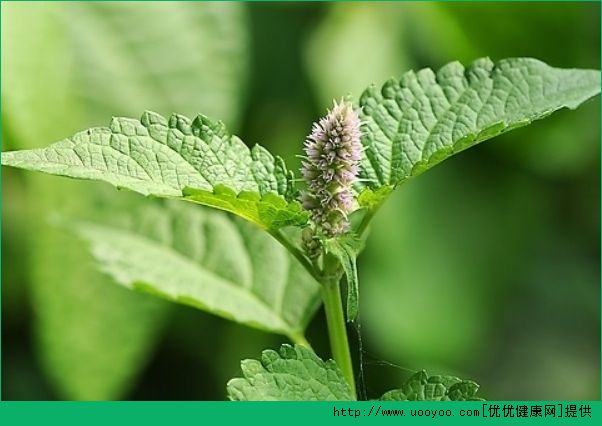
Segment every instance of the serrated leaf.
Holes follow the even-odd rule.
[[[331,254],[337,258],[341,263],[345,274],[347,286],[347,302],[346,307],[347,321],[354,321],[357,317],[359,310],[359,282],[357,272],[357,265],[356,261],[360,246],[360,241],[351,235],[346,237],[326,240],[325,245],[326,252]]]
[[[99,180],[146,195],[162,197],[181,197],[237,214],[266,229],[290,225],[303,225],[307,220],[307,214],[303,212],[297,201],[288,201],[287,196],[291,193],[292,181],[282,159],[273,156],[259,144],[250,149],[238,138],[229,134],[221,122],[214,123],[201,114],[192,121],[183,116],[174,114],[169,120],[154,112],[145,112],[140,119],[114,118],[109,127],[92,128],[42,149],[6,152],[2,156],[2,164],[19,168],[75,178]]]
[[[429,376],[424,370],[416,373],[407,380],[400,389],[397,389],[386,392],[380,399],[386,401],[471,401],[484,400],[476,396],[479,386],[475,382],[468,380],[463,380],[453,376]]]
[[[353,393],[338,367],[333,360],[324,361],[309,349],[299,345],[282,345],[279,351],[267,350],[263,351],[260,360],[248,359],[241,362],[242,372],[245,378],[236,378],[229,381],[227,385],[228,397],[232,400],[306,400],[354,400]]]
[[[494,64],[489,58],[481,58],[465,68],[458,62],[449,63],[436,73],[429,69],[405,73],[399,81],[392,78],[379,90],[373,86],[365,91],[360,100],[361,118],[365,124],[362,142],[366,148],[362,159],[360,176],[363,180],[357,187],[359,192],[366,187],[394,186],[425,171],[454,154],[509,130],[524,126],[562,108],[576,109],[581,103],[600,93],[600,72],[595,70],[563,69],[553,68],[538,60],[530,58],[518,58],[506,59]]]
[[[226,186],[216,185],[213,191],[205,191],[188,187],[183,190],[184,198],[197,203],[235,213],[239,216],[270,230],[273,230],[288,226],[305,224],[308,219],[308,213],[302,209],[301,204],[295,201],[289,202],[283,198],[272,193],[261,196],[255,192],[242,192],[238,194]]]
[[[103,270],[117,282],[127,287],[191,306],[253,327],[290,336],[291,340],[299,341],[308,321],[319,305],[319,285],[299,263],[275,240],[252,225],[196,206],[169,202],[169,215],[147,206],[140,213],[146,223],[152,223],[163,236],[160,240],[150,237],[136,229],[126,229],[81,221],[73,225],[76,233],[89,243],[91,252]]]

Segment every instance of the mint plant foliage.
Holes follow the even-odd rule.
[[[284,248],[268,235],[248,222],[192,205],[171,201],[160,208],[153,205],[129,213],[120,226],[83,220],[70,220],[68,227],[90,245],[90,251],[101,270],[125,287],[197,308],[261,330],[283,334],[293,341],[303,343],[305,327],[319,305],[319,286],[309,273]]]
[[[249,359],[241,361],[241,367],[244,378],[231,379],[227,385],[228,397],[232,400],[350,400],[354,399],[352,390],[334,361],[323,361],[311,350],[303,346],[282,345],[279,351],[264,350],[259,360]]]
[[[229,134],[222,122],[213,122],[201,114],[192,120],[176,114],[167,119],[153,112],[145,112],[140,119],[114,118],[109,127],[92,128],[43,149],[3,153],[2,164],[76,178],[106,181],[119,188],[129,189],[144,195],[185,199],[234,213],[266,229],[276,229],[288,225],[304,225],[308,216],[292,197],[292,175],[279,157],[274,157],[259,144],[250,150],[238,137]]]
[[[401,388],[386,392],[380,399],[384,401],[477,401],[484,400],[476,395],[480,385],[470,380],[465,380],[452,376],[429,376],[424,370],[414,374],[403,384]]]
[[[250,359],[241,361],[242,378],[234,378],[227,384],[228,396],[231,400],[351,400],[353,393],[338,367],[333,360],[324,361],[307,348],[300,346],[282,345],[278,352],[265,349],[258,360]],[[401,387],[387,392],[378,399],[385,401],[482,401],[483,399],[477,396],[479,385],[473,381],[461,379],[453,376],[429,375],[424,370],[415,373],[404,382]]]
[[[361,180],[357,185],[358,189],[395,186],[425,171],[454,154],[495,136],[545,117],[562,108],[574,109],[600,91],[600,72],[595,70],[563,69],[553,68],[538,60],[530,58],[511,58],[494,63],[488,58],[481,58],[466,67],[457,62],[448,63],[436,72],[428,68],[415,72],[407,72],[399,80],[391,79],[380,88],[373,86],[367,89],[360,98],[361,120],[366,123],[362,140],[366,150],[361,162]]]
[[[185,208],[172,207],[178,220],[165,222],[157,215],[157,225],[164,228],[164,239],[151,238],[133,227],[120,230],[82,219],[68,220],[63,224],[86,241],[100,268],[124,286],[195,307],[254,327],[288,336],[297,346],[283,346],[279,352],[265,351],[259,361],[242,361],[243,378],[231,380],[227,387],[230,399],[356,399],[355,382],[345,324],[358,318],[360,296],[356,261],[374,215],[393,189],[456,153],[512,129],[519,128],[563,108],[574,109],[600,92],[600,74],[598,70],[558,69],[532,58],[510,58],[495,63],[484,57],[465,67],[454,61],[435,72],[426,68],[366,89],[357,103],[342,99],[313,128],[306,141],[301,180],[280,159],[258,145],[250,149],[239,138],[230,134],[223,124],[199,115],[191,120],[176,114],[168,118],[146,111],[140,119],[114,118],[109,126],[89,129],[42,149],[4,152],[1,164],[74,178],[98,180],[145,195],[189,202]],[[474,382],[447,376],[429,376],[422,370],[397,389],[383,395],[383,400],[475,400],[478,387]],[[320,290],[325,308],[333,361],[322,361],[310,348],[304,329],[317,307]],[[234,220],[191,204],[216,208],[240,216]],[[345,276],[347,295],[343,298],[340,282]],[[359,220],[350,220],[356,210],[363,210]]]

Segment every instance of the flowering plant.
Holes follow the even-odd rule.
[[[191,120],[176,113],[169,118],[147,111],[140,119],[114,118],[109,126],[89,129],[42,149],[6,152],[1,156],[4,165],[75,178],[99,180],[148,196],[189,201],[188,205],[170,201],[162,212],[147,208],[132,221],[115,227],[86,220],[70,220],[66,226],[87,242],[101,269],[125,287],[196,307],[247,325],[287,336],[296,346],[283,345],[279,351],[265,350],[259,360],[244,360],[241,365],[244,377],[231,380],[227,385],[230,399],[357,399],[355,377],[345,323],[358,321],[359,287],[356,261],[375,213],[394,189],[454,154],[500,134],[545,117],[562,108],[574,109],[601,91],[599,71],[553,68],[532,58],[512,58],[495,63],[484,57],[465,67],[455,61],[435,72],[429,69],[405,73],[399,80],[391,79],[379,89],[373,86],[364,92],[357,103],[342,99],[313,127],[306,141],[301,173],[306,187],[297,188],[297,180],[282,160],[258,145],[250,149],[220,123],[200,115]],[[477,399],[477,384],[451,376],[431,376],[419,371],[398,389],[385,393],[382,399],[405,400],[411,399],[454,400]],[[324,307],[333,360],[324,361],[315,354],[305,336],[305,327],[321,302]],[[231,253],[220,260],[203,253],[203,248],[227,244]],[[232,218],[194,207],[191,203],[217,208],[239,217]],[[143,227],[150,221],[160,232]]]

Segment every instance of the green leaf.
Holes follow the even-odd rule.
[[[299,345],[282,345],[279,351],[267,350],[263,351],[260,360],[249,359],[241,361],[241,366],[244,378],[236,378],[229,381],[227,385],[228,397],[232,400],[346,400],[354,400],[353,393],[338,367],[333,360],[324,361],[309,349]]]
[[[143,8],[127,3],[36,4],[2,4],[2,42],[3,122],[8,130],[2,144],[13,149],[35,148],[44,140],[57,140],[79,128],[85,128],[112,115],[137,115],[146,108],[165,113],[180,111],[191,114],[201,110],[235,125],[239,121],[241,90],[246,85],[247,43],[246,7],[240,4],[208,3],[201,8],[194,4],[155,3]],[[172,306],[164,301],[115,286],[111,278],[99,272],[83,241],[54,228],[47,223],[47,217],[54,214],[98,220],[119,217],[119,212],[156,202],[125,192],[117,193],[107,186],[28,173],[20,186],[16,179],[6,179],[2,185],[27,190],[16,193],[28,203],[13,222],[3,213],[4,226],[14,231],[16,239],[5,241],[12,247],[17,240],[25,244],[26,273],[30,276],[26,292],[32,296],[33,329],[39,362],[57,397],[67,399],[116,399],[126,397],[129,390],[136,385],[136,376],[146,367]],[[121,204],[124,196],[131,203],[127,209]],[[17,200],[6,197],[8,203],[17,205]],[[182,50],[196,53],[182,57]],[[8,258],[12,268],[18,267]]]
[[[356,261],[360,247],[360,242],[354,236],[350,236],[333,239],[329,239],[324,242],[324,246],[327,252],[335,256],[340,261],[346,276],[347,288],[347,302],[346,306],[347,320],[350,322],[356,320],[359,310],[359,282],[357,272],[357,266]]]
[[[144,369],[152,358],[153,350],[161,335],[171,312],[169,304],[146,295],[134,293],[115,285],[111,279],[97,270],[94,260],[81,241],[59,229],[54,229],[41,219],[27,221],[36,235],[29,244],[32,282],[30,293],[35,311],[34,330],[41,363],[47,376],[51,381],[59,397],[72,400],[102,400],[123,398],[136,384],[137,377]],[[72,205],[65,195],[56,195],[72,185],[57,185],[55,181],[47,184],[37,179],[34,189],[45,188],[44,202],[35,204],[39,207],[52,205],[50,200],[64,199],[66,205],[61,210],[88,212],[85,205],[78,209]],[[77,199],[91,199],[89,194]],[[113,199],[113,194],[106,197],[105,201]],[[102,197],[96,196],[96,201],[102,202]],[[82,192],[69,192],[70,196]],[[112,207],[116,202],[109,202]]]
[[[207,191],[191,188],[184,188],[183,193],[186,200],[209,206],[234,213],[268,230],[276,230],[283,227],[294,225],[302,225],[306,223],[309,215],[302,208],[301,204],[295,201],[288,202],[283,198],[272,193],[268,193],[262,196],[255,192],[242,191],[238,194],[226,186],[216,185],[213,191]]]
[[[357,200],[360,208],[371,210],[378,208],[390,194],[394,190],[394,186],[384,185],[375,190],[368,188],[365,189],[358,195]]]
[[[380,400],[389,401],[477,401],[483,399],[475,396],[479,388],[478,384],[469,380],[464,380],[451,376],[429,376],[424,370],[414,374],[403,384],[402,388],[389,391],[382,396]]]
[[[81,222],[74,224],[74,231],[90,244],[90,249],[101,269],[122,285],[203,310],[257,328],[286,335],[295,341],[303,341],[303,332],[308,321],[319,305],[319,285],[309,274],[278,242],[252,225],[238,219],[232,220],[222,214],[194,206],[172,202],[168,204],[170,215],[148,206],[140,210],[138,222],[151,224],[163,238],[153,238],[137,229],[136,222],[129,228],[113,227],[95,223]]]
[[[42,149],[6,152],[2,156],[2,164],[19,168],[75,178],[99,180],[146,195],[162,197],[180,197],[237,214],[265,229],[273,229],[288,225],[303,225],[307,220],[307,213],[303,211],[297,201],[287,201],[292,191],[292,179],[281,158],[275,157],[258,144],[251,150],[238,138],[229,134],[221,122],[214,123],[201,114],[192,121],[182,115],[173,115],[169,120],[154,112],[145,112],[140,119],[114,118],[109,127],[92,128]]]
[[[600,72],[595,70],[563,69],[553,68],[540,61],[530,58],[518,58],[506,59],[494,64],[489,58],[481,58],[465,68],[458,62],[449,63],[436,73],[429,69],[407,72],[399,80],[391,79],[379,90],[375,87],[368,88],[360,98],[361,118],[365,124],[362,142],[365,147],[360,176],[363,180],[358,186],[359,193],[367,187],[395,186],[425,171],[454,154],[502,133],[528,124],[544,117],[561,108],[575,109],[582,103],[600,92]]]

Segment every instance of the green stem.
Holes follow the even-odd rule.
[[[317,271],[312,264],[302,252],[296,247],[279,231],[270,231],[270,234],[288,250],[301,264],[316,280],[321,283],[323,279],[321,275]]]
[[[277,240],[287,249],[322,286],[322,294],[332,355],[334,359],[351,388],[354,398],[356,397],[355,380],[348,340],[339,282],[341,275],[336,273],[340,266],[338,260],[329,256],[325,257],[323,275],[318,270],[299,249],[292,244],[280,231],[269,232]],[[288,337],[294,342],[312,348],[303,335],[292,334]]]
[[[334,359],[350,386],[352,390],[354,397],[356,397],[354,373],[350,352],[343,309],[338,278],[325,282],[322,288],[322,293],[332,354]]]

